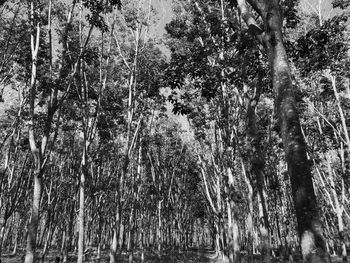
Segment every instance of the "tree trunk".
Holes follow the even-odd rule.
[[[298,230],[303,257],[305,260],[313,262],[321,262],[326,260],[326,248],[322,230],[321,217],[317,205],[312,179],[311,171],[308,162],[306,152],[306,144],[302,135],[297,106],[294,95],[294,91],[288,59],[283,42],[282,28],[281,9],[278,0],[266,0],[262,1],[252,0],[247,0],[253,8],[254,8],[264,21],[265,35],[259,30],[254,31],[258,38],[263,41],[266,48],[272,75],[272,82],[275,95],[275,106],[279,122],[280,132],[284,147],[286,162],[287,162],[298,226]],[[253,25],[244,14],[247,14],[248,10],[244,5],[246,1],[239,1],[240,9],[247,24]]]
[[[124,241],[124,231],[125,229],[122,218],[121,218],[119,222],[119,233],[118,242],[118,246],[121,250],[123,249]]]
[[[238,229],[237,220],[236,222],[235,216],[233,211],[234,205],[232,201],[228,201],[226,202],[227,208],[228,236],[228,242],[229,240],[228,247],[228,254],[229,262],[231,263],[240,262],[239,246],[238,237],[239,236]]]
[[[72,205],[71,205],[69,221],[67,225],[67,230],[66,239],[67,245],[66,243],[67,254],[67,256],[69,252],[72,248],[72,241],[74,237],[73,228],[75,212],[75,200]]]
[[[156,230],[157,236],[157,251],[160,252],[161,250],[161,229],[162,225],[161,218],[161,208],[162,200],[160,200],[158,201],[157,212],[157,220],[158,218],[157,227],[157,232]]]
[[[213,239],[215,240],[214,242],[215,250],[215,254],[217,258],[220,258],[222,256],[222,252],[220,244],[220,238],[219,223],[219,219],[217,218],[215,218],[214,223],[214,234]]]
[[[341,103],[339,92],[337,91],[336,82],[336,77],[331,75],[330,77],[332,84],[332,86],[336,100],[340,117],[342,125],[344,136],[345,136],[345,140],[347,145],[347,150],[349,154],[350,152],[350,137],[348,131],[348,129],[345,116]]]
[[[141,257],[141,262],[144,262],[144,226],[145,226],[144,222],[145,218],[144,217],[144,213],[141,212],[141,220],[140,225],[141,223],[140,236],[140,241]]]
[[[35,256],[36,244],[37,232],[39,220],[39,211],[41,196],[41,178],[39,172],[34,173],[34,188],[31,217],[28,229],[27,243],[26,250],[25,263],[31,263],[35,262]]]
[[[3,240],[5,229],[5,220],[4,218],[0,218],[0,258],[2,254],[2,246]],[[0,200],[0,204],[1,206],[1,202]]]
[[[271,66],[273,79],[273,85],[276,96],[275,106],[276,106],[279,122],[291,184],[294,203],[298,225],[298,231],[302,250],[303,258],[307,260],[321,262],[321,259],[325,257],[326,251],[325,242],[323,236],[322,227],[312,180],[311,171],[308,162],[306,152],[306,145],[302,135],[296,102],[294,96],[294,89],[291,78],[289,65],[282,38],[282,33],[279,26],[281,24],[278,6],[272,6],[270,10],[272,16],[267,22],[271,30],[270,43],[269,58]],[[275,42],[271,44],[273,37]]]
[[[242,170],[242,175],[246,184],[247,188],[247,192],[248,212],[245,223],[246,226],[247,244],[248,255],[250,259],[251,258],[253,257],[254,245],[253,247],[254,242],[254,238],[253,240],[254,234],[253,213],[254,213],[253,200],[253,188],[251,184],[251,179],[249,179],[244,166],[243,160],[241,160]]]
[[[29,221],[28,232],[26,250],[25,263],[33,263],[35,260],[36,240],[37,236],[37,231],[39,220],[39,213],[41,196],[42,178],[41,180],[42,172],[42,163],[40,150],[37,147],[34,135],[34,114],[36,90],[37,66],[37,56],[39,47],[40,33],[40,23],[36,23],[36,32],[35,36],[33,31],[31,34],[31,45],[32,63],[32,67],[30,89],[30,118],[28,130],[28,134],[30,146],[34,161],[35,168],[34,175],[34,185],[32,205],[30,223]],[[31,23],[34,28],[35,23],[34,18],[34,1],[31,1]]]
[[[129,225],[127,235],[127,251],[129,254],[129,262],[130,260],[130,256],[132,259],[132,254],[133,254],[132,250],[134,245],[133,242],[133,230],[134,212],[134,206],[132,202],[131,207],[130,215],[128,225]]]
[[[52,228],[52,224],[50,222],[49,225],[46,238],[45,241],[43,251],[41,257],[41,261],[44,262],[45,256],[47,252],[47,250],[49,246],[49,242],[51,238],[51,234],[53,234]]]
[[[15,256],[17,254],[18,240],[18,234],[16,231],[14,242],[15,242],[14,245],[11,255],[11,256]]]
[[[113,233],[113,237],[110,252],[110,263],[116,263],[116,257],[118,241],[118,234],[117,227],[119,227],[118,212],[117,214],[117,218],[115,224]]]
[[[68,237],[69,233],[68,228],[66,225],[66,229],[63,230],[62,239],[61,252],[62,258],[62,262],[67,262],[68,256]]]
[[[86,159],[86,149],[84,148],[83,152],[81,177],[80,177],[79,198],[79,204],[78,225],[78,256],[77,263],[83,263],[84,257],[84,219],[85,199],[85,182],[87,174]]]
[[[264,208],[262,207],[266,206],[265,201],[262,201],[260,195],[258,197],[259,218],[260,219],[261,218],[265,219],[262,221],[265,223],[260,223],[259,229],[260,233],[261,243],[261,252],[262,258],[264,261],[264,263],[269,263],[270,261],[270,255],[271,251],[270,244],[270,233],[269,224],[266,224],[266,222]]]

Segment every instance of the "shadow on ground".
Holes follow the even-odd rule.
[[[193,249],[188,251],[170,250],[166,250],[160,253],[149,251],[144,251],[144,263],[228,263],[229,260],[215,257],[214,251],[207,249]],[[142,262],[141,257],[141,251],[133,251],[132,253],[123,252],[118,255],[117,263],[121,263],[136,262],[134,263]],[[85,254],[85,263],[105,263],[109,262],[108,251],[102,251],[100,259],[96,259],[96,251],[92,249]],[[10,254],[3,254],[0,263],[17,263],[24,262],[24,251],[20,250],[15,256]],[[37,263],[43,262],[56,263],[59,257],[59,263],[62,263],[61,256],[59,252],[52,249],[45,257],[44,261],[40,260],[40,252],[39,250]],[[251,258],[243,257],[240,262],[243,263],[254,263],[263,262],[258,258]],[[270,261],[274,263],[301,262],[302,261],[289,261],[278,258],[274,258]],[[77,261],[76,253],[70,253],[67,262],[71,263]],[[342,262],[338,258],[332,258],[331,263]]]

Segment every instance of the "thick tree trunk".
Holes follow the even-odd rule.
[[[325,242],[323,237],[322,226],[313,185],[311,171],[308,161],[306,151],[306,144],[303,137],[301,129],[297,106],[294,95],[294,87],[292,82],[290,69],[287,56],[283,42],[281,27],[282,23],[279,11],[278,1],[266,1],[267,11],[265,18],[265,26],[269,32],[266,43],[272,76],[273,86],[276,97],[275,102],[276,111],[279,119],[280,133],[282,137],[287,165],[290,178],[298,226],[298,230],[302,252],[304,259],[316,262],[322,262],[326,255],[326,251]]]
[[[275,102],[276,112],[279,120],[280,132],[284,146],[285,155],[292,188],[292,192],[295,208],[298,226],[298,230],[302,252],[304,259],[313,262],[321,262],[326,260],[326,248],[323,236],[321,222],[312,180],[311,171],[308,162],[306,152],[306,144],[302,135],[296,100],[295,102],[294,91],[288,59],[283,42],[282,27],[282,20],[280,12],[281,8],[278,0],[246,0],[260,16],[264,22],[265,33],[256,24],[253,17],[249,12],[245,0],[238,0],[238,6],[243,18],[249,27],[255,29],[250,31],[265,45],[271,69],[273,86],[275,95]]]

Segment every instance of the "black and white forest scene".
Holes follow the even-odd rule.
[[[350,0],[0,0],[0,263],[260,263],[324,263],[349,262],[350,248]]]

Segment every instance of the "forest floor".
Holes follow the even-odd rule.
[[[212,250],[204,249],[199,250],[185,251],[167,251],[160,254],[149,252],[145,252],[144,257],[144,263],[228,263],[228,260],[217,258]],[[15,263],[24,262],[24,251],[21,251],[14,256],[13,255],[4,253],[1,257],[0,263]],[[105,263],[109,262],[108,251],[103,251],[99,260],[96,257],[95,253],[86,254],[85,263]],[[132,261],[129,261],[130,254],[124,253],[120,254],[117,261],[118,263],[137,262],[141,262],[141,254],[140,251],[133,253]],[[37,260],[37,262],[50,263],[61,262],[63,261],[56,261],[60,254],[59,252],[53,250],[48,253],[43,261]],[[241,260],[242,263],[254,263],[263,262],[258,258],[250,259],[243,257]],[[274,258],[270,261],[274,263],[301,262],[300,260],[294,261],[283,260],[279,258]],[[77,262],[76,252],[75,254],[70,254],[67,262]],[[341,260],[334,257],[331,261],[332,263],[341,262]]]

